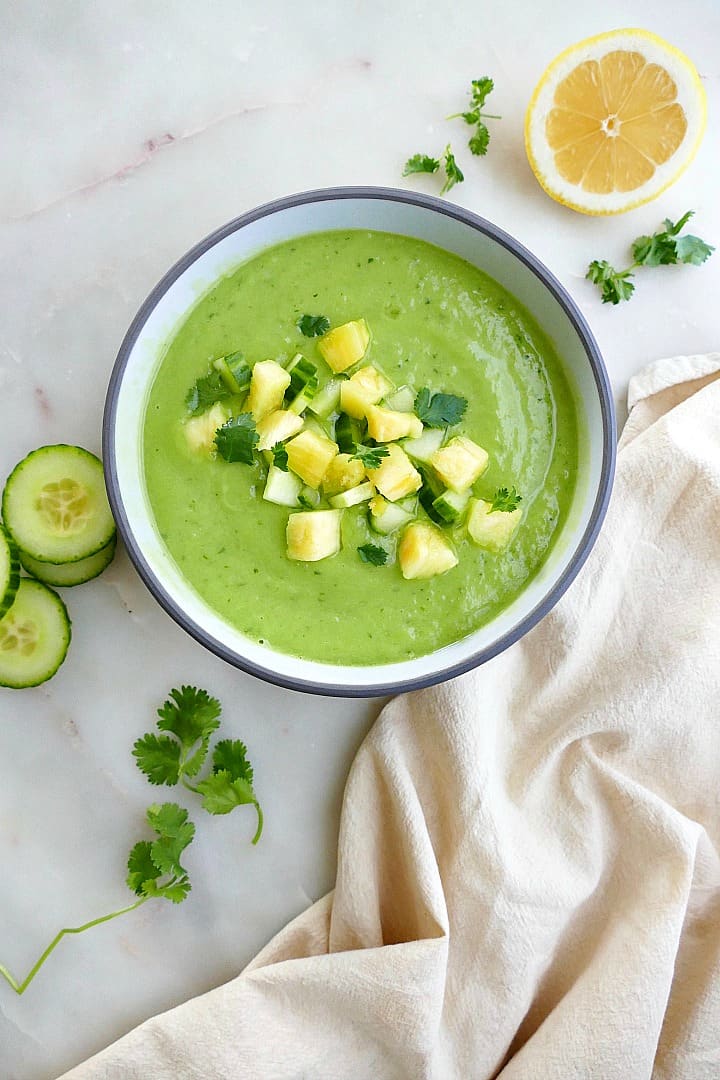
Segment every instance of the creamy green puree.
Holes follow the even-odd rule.
[[[182,573],[211,607],[247,636],[278,651],[335,664],[364,665],[407,660],[459,640],[487,622],[514,599],[541,566],[568,511],[576,474],[577,436],[574,404],[559,360],[533,319],[506,290],[466,261],[419,240],[379,232],[337,231],[305,236],[266,250],[224,277],[200,299],[168,345],[149,395],[144,428],[144,466],[149,498],[161,536]],[[321,562],[294,562],[286,557],[287,508],[262,501],[265,465],[235,463],[191,453],[182,432],[186,394],[214,358],[240,348],[249,362],[270,358],[285,362],[299,351],[319,364],[323,379],[330,374],[313,340],[301,336],[296,324],[303,313],[327,315],[333,327],[364,316],[373,334],[367,358],[395,382],[465,396],[469,406],[457,430],[489,451],[491,465],[475,486],[477,496],[490,500],[498,487],[514,485],[522,497],[523,521],[510,546],[500,556],[481,550],[462,533],[450,531],[460,563],[444,575],[425,580],[404,580],[394,559],[381,568],[360,561],[357,546],[379,540],[367,525],[367,503],[343,511],[342,552]],[[394,551],[397,536],[382,541]]]

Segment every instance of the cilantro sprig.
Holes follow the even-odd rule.
[[[487,153],[490,138],[490,133],[484,121],[488,119],[501,119],[499,115],[486,113],[483,110],[487,98],[494,89],[494,80],[486,75],[480,78],[472,80],[470,92],[470,108],[466,111],[454,114],[447,118],[448,120],[460,118],[476,129],[468,142],[472,155],[483,156]]]
[[[405,164],[402,175],[407,176],[420,173],[424,173],[433,174],[439,170],[440,166],[440,160],[429,155],[418,153],[409,158]]]
[[[220,456],[228,462],[240,462],[253,465],[254,459],[253,451],[259,439],[254,420],[251,413],[244,413],[230,419],[215,432],[215,445]]]
[[[586,277],[600,288],[602,302],[616,305],[623,301],[629,300],[635,290],[634,271],[641,266],[655,267],[663,265],[684,264],[699,266],[709,258],[715,248],[693,234],[680,235],[682,230],[695,212],[689,210],[674,224],[669,218],[663,221],[663,227],[653,234],[640,236],[631,245],[633,263],[626,269],[618,271],[605,260],[593,260],[589,265]]]
[[[187,393],[185,401],[189,413],[194,416],[201,414],[214,404],[231,396],[231,393],[219,372],[212,372],[208,375],[199,378],[191,389]]]
[[[388,553],[384,548],[379,545],[371,543],[367,543],[358,547],[357,550],[360,560],[374,566],[382,566],[386,564],[388,560]]]
[[[441,393],[432,394],[428,388],[422,388],[418,393],[415,400],[415,412],[425,426],[439,428],[453,426],[460,422],[466,410],[468,402],[466,398],[456,395]]]
[[[65,935],[75,935],[135,910],[151,899],[164,899],[177,904],[186,898],[191,888],[188,872],[179,860],[194,838],[195,826],[189,819],[187,811],[174,803],[152,804],[146,811],[147,820],[155,835],[153,840],[144,839],[137,842],[130,851],[127,864],[127,886],[137,898],[134,902],[79,926],[62,928],[56,935],[22,981],[17,979],[0,963],[0,973],[18,995],[22,995]]]
[[[288,464],[289,460],[287,451],[285,447],[282,443],[277,443],[272,447],[273,465],[280,470],[287,473],[290,469]]]
[[[203,808],[212,814],[225,814],[236,806],[250,804],[255,806],[259,826],[251,843],[257,844],[263,830],[263,814],[253,788],[253,771],[247,757],[247,748],[242,742],[224,739],[217,743],[213,751],[211,775],[193,784],[189,779],[197,776],[207,759],[210,738],[220,725],[221,705],[204,690],[184,685],[180,690],[172,690],[168,699],[158,711],[158,728],[166,734],[147,733],[134,742],[133,753],[138,767],[152,784],[173,786],[181,782],[189,790],[201,795]]]
[[[491,508],[490,512],[498,511],[505,512],[513,512],[518,506],[522,499],[513,485],[510,489],[506,487],[499,488],[493,497]]]
[[[415,154],[406,161],[402,175],[406,176],[419,173],[428,173],[433,174],[437,172],[442,164],[445,175],[445,182],[439,194],[443,194],[450,190],[455,184],[463,182],[464,176],[454,157],[450,143],[445,148],[441,159],[424,154]]]
[[[322,315],[313,316],[305,313],[297,322],[298,328],[303,335],[310,338],[324,335],[330,328],[330,321],[326,316]]]
[[[356,459],[360,461],[367,469],[378,469],[381,465],[382,459],[389,456],[389,452],[387,448],[383,446],[375,446],[371,447],[361,444],[355,444],[353,452],[350,456],[351,460]]]

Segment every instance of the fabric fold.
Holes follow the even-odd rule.
[[[398,698],[388,705],[357,755],[348,780],[342,811],[336,889],[289,924],[232,982],[149,1021],[66,1076],[66,1080],[252,1079],[505,1080],[715,1080],[720,1074],[720,383],[720,354],[664,362],[630,384],[631,405],[609,515],[588,563],[557,607],[523,640],[478,670],[445,685]]]

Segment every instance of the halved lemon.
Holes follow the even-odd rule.
[[[589,38],[565,50],[550,64],[537,85],[526,113],[525,140],[529,162],[540,184],[552,198],[580,212],[598,215],[620,213],[653,199],[675,181],[695,155],[704,132],[706,120],[706,96],[694,65],[683,53],[653,33],[638,28],[612,31]]]

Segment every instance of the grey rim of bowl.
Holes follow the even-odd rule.
[[[108,496],[118,528],[137,572],[158,603],[189,635],[226,662],[266,682],[299,692],[338,697],[374,697],[425,688],[457,676],[483,664],[519,640],[553,608],[579,572],[595,542],[608,507],[614,474],[616,454],[616,421],[611,387],[602,357],[587,322],[564,287],[536,257],[513,237],[480,216],[434,197],[399,189],[369,186],[318,189],[287,196],[262,205],[220,227],[198,243],[165,274],[141,306],[123,339],[109,382],[103,418],[103,457]],[[463,661],[432,674],[412,679],[369,685],[327,683],[287,677],[246,659],[223,645],[190,619],[165,589],[147,563],[131,531],[120,494],[115,459],[115,416],[119,390],[128,358],[151,311],[173,283],[196,260],[219,241],[248,224],[291,207],[343,199],[374,199],[415,205],[455,219],[492,238],[525,264],[542,282],[560,304],[580,338],[592,369],[599,395],[603,425],[603,460],[598,492],[588,526],[559,580],[548,594],[513,630]]]

